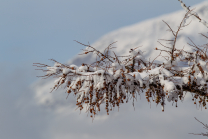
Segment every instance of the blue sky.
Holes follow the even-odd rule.
[[[50,125],[48,120],[52,116],[38,107],[32,106],[33,109],[19,108],[19,102],[23,103],[29,102],[32,97],[29,87],[33,82],[37,80],[36,76],[41,74],[33,69],[36,69],[31,65],[37,62],[51,64],[51,62],[47,60],[52,58],[61,62],[65,62],[77,54],[83,47],[72,40],[77,40],[84,43],[92,43],[107,33],[125,26],[137,23],[141,21],[176,11],[181,9],[180,3],[176,0],[112,0],[105,0],[101,1],[95,0],[39,0],[0,0],[0,47],[0,85],[0,138],[15,138],[20,139],[45,138],[49,138],[49,136],[44,134],[42,129],[47,129],[47,125]],[[186,4],[191,6],[205,0],[183,0]]]

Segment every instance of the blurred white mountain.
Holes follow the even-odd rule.
[[[153,49],[157,48],[161,48],[161,45],[157,42],[159,38],[160,39],[165,39],[169,40],[175,38],[170,31],[166,31],[169,29],[163,21],[167,22],[172,28],[176,31],[186,12],[183,10],[169,14],[163,15],[159,17],[151,19],[122,28],[107,34],[90,46],[92,46],[101,51],[105,49],[110,43],[118,41],[112,46],[118,47],[114,51],[119,55],[128,55],[129,49],[141,46],[140,48],[144,53],[148,60],[149,58],[154,59],[160,52]],[[192,50],[186,42],[190,42],[188,37],[196,43],[194,44],[202,45],[207,40],[201,36],[197,33],[207,33],[207,28],[202,24],[194,17],[187,19],[187,23],[191,22],[191,24],[180,31],[176,45],[177,48],[183,48],[187,50]],[[206,1],[197,5],[191,8],[203,19],[206,20],[208,16],[208,1]],[[78,65],[82,63],[89,63],[94,62],[95,59],[90,55],[78,55],[69,61],[69,63],[77,64]],[[163,59],[157,59],[160,60],[165,60]],[[134,18],[139,18],[138,16]],[[166,43],[168,42],[160,41]],[[86,42],[81,42],[84,43]]]

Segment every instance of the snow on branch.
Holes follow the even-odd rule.
[[[188,10],[181,22],[180,25],[176,31],[173,30],[169,24],[164,21],[168,27],[170,32],[174,35],[174,40],[159,40],[162,41],[169,41],[170,46],[164,44],[160,42],[164,49],[155,48],[156,51],[160,51],[160,54],[151,62],[147,60],[143,53],[138,47],[129,50],[129,55],[125,56],[118,56],[113,50],[116,48],[112,46],[115,42],[111,44],[102,52],[90,45],[86,45],[77,41],[76,42],[86,47],[80,55],[86,55],[91,54],[97,56],[94,62],[89,64],[85,63],[81,65],[73,65],[63,64],[53,59],[50,60],[56,63],[52,66],[39,63],[34,63],[40,70],[47,73],[43,76],[39,76],[44,78],[53,77],[58,78],[54,81],[54,85],[51,91],[55,90],[61,87],[65,89],[68,94],[74,93],[77,98],[77,106],[81,111],[85,106],[93,119],[99,112],[102,104],[105,104],[105,109],[108,115],[117,105],[118,109],[122,104],[130,100],[135,101],[141,93],[145,93],[146,98],[149,103],[156,103],[156,105],[160,104],[163,112],[166,101],[175,103],[177,108],[177,103],[179,100],[183,102],[186,92],[190,92],[192,95],[194,103],[200,105],[198,106],[207,109],[208,95],[208,64],[207,47],[198,47],[192,40],[189,45],[193,47],[193,51],[186,51],[183,49],[176,49],[177,36],[181,30],[189,24],[184,25],[184,22],[188,16],[193,11],[188,9]],[[164,62],[158,62],[154,61],[159,57],[163,57],[167,60]],[[207,35],[201,34],[204,37],[208,39]],[[163,56],[164,52],[168,54],[168,56]]]
[[[193,12],[191,12],[190,15],[192,15],[196,17],[199,21],[200,22],[208,28],[208,23],[204,20],[199,17],[197,13]],[[182,0],[178,0],[181,4],[182,8],[187,12],[192,10],[189,9],[190,5],[188,8],[185,3],[184,4]]]

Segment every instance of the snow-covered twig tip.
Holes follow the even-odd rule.
[[[196,17],[199,21],[201,23],[208,28],[208,23],[204,20],[199,17],[197,13],[193,12],[191,12],[190,15],[192,15]],[[189,7],[191,6],[187,7],[185,3],[184,4],[182,0],[178,0],[181,4],[182,8],[187,12],[190,11]]]

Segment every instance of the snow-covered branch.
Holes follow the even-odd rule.
[[[52,91],[62,87],[65,89],[68,94],[74,93],[77,97],[77,106],[81,111],[86,105],[87,111],[91,113],[91,117],[94,117],[100,110],[101,105],[104,104],[107,114],[116,106],[118,107],[129,100],[137,100],[139,94],[145,93],[146,98],[149,103],[155,102],[157,106],[159,103],[162,107],[163,112],[166,102],[172,102],[176,104],[176,108],[179,100],[183,102],[186,92],[190,92],[193,97],[194,104],[198,103],[200,107],[207,109],[208,95],[208,66],[207,47],[198,47],[192,40],[189,45],[193,47],[193,51],[186,51],[183,49],[177,49],[176,44],[178,35],[181,29],[188,26],[183,23],[188,17],[189,14],[193,14],[192,10],[190,10],[179,0],[183,4],[183,8],[187,9],[187,12],[181,22],[177,30],[175,32],[168,23],[164,21],[175,38],[172,40],[162,40],[170,42],[171,46],[164,45],[160,42],[164,49],[155,48],[155,51],[160,51],[160,54],[152,61],[148,61],[141,50],[139,48],[129,49],[129,55],[125,56],[119,56],[112,50],[116,48],[112,46],[115,42],[111,44],[102,52],[90,45],[86,45],[77,41],[75,41],[86,47],[81,55],[85,55],[92,54],[96,56],[96,60],[92,63],[84,63],[80,66],[74,64],[70,65],[60,63],[55,60],[51,59],[55,64],[53,66],[37,63],[33,64],[41,69],[38,69],[46,72],[46,75],[40,76],[45,78],[52,77],[56,77]],[[169,55],[165,57],[166,61],[164,62],[156,62],[157,57],[163,57],[164,52]],[[203,37],[208,38],[205,34],[202,34]]]
[[[208,28],[208,24],[205,20],[201,19],[197,13],[193,12],[191,12],[190,15],[192,15],[196,17],[199,21],[200,22]],[[181,4],[182,7],[186,12],[191,11],[189,7],[191,6],[187,7],[185,3],[184,4],[182,0],[178,0]]]

